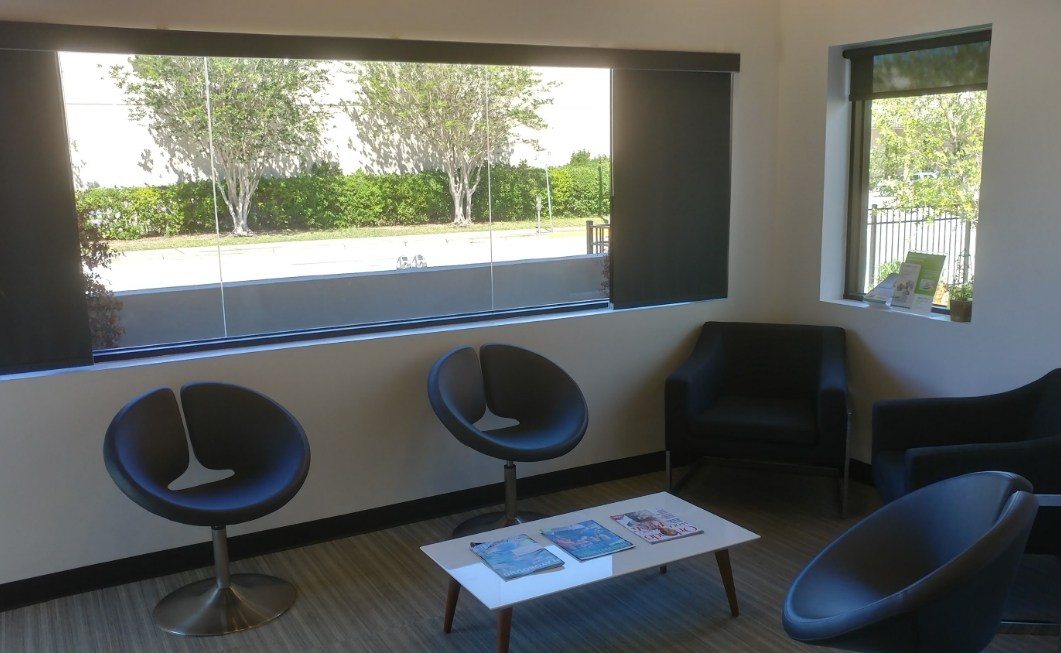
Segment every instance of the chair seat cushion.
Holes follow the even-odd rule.
[[[879,494],[885,503],[891,502],[907,493],[905,451],[879,451],[873,456],[872,469],[875,484]]]
[[[818,437],[815,409],[812,402],[781,398],[744,397],[740,396],[721,396],[711,406],[690,420],[690,432],[697,437],[810,446],[816,444]]]
[[[478,438],[469,444],[473,448],[487,455],[504,460],[519,462],[532,462],[553,459],[568,453],[578,444],[586,427],[583,425],[562,423],[554,425],[532,424],[520,424],[481,432]]]

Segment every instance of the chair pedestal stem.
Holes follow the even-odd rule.
[[[227,532],[225,526],[211,528],[216,583],[218,588],[222,590],[229,588],[231,582],[229,570],[229,559],[227,541]]]
[[[516,468],[514,462],[508,460],[504,468],[505,513],[505,525],[514,525],[517,521]]]
[[[504,511],[476,515],[460,523],[453,531],[453,537],[461,537],[539,519],[547,516],[540,513],[517,510],[517,481],[516,466],[513,461],[507,461],[504,467]]]

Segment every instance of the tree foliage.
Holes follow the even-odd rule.
[[[552,85],[542,81],[540,74],[526,67],[380,62],[351,63],[356,99],[350,106],[350,114],[359,129],[359,134],[383,163],[391,165],[405,161],[424,161],[445,170],[453,206],[453,223],[464,226],[471,223],[472,200],[481,180],[483,167],[490,155],[507,153],[518,142],[535,144],[529,133],[546,127],[539,109],[552,101],[547,94]]]
[[[871,148],[870,185],[880,195],[893,198],[896,206],[910,207],[931,206],[952,210],[972,220],[976,220],[980,183],[986,102],[986,93],[981,91],[883,99],[873,101],[873,126],[875,139]]]
[[[247,219],[258,183],[267,172],[289,172],[298,169],[317,152],[327,115],[317,100],[326,80],[326,71],[318,62],[286,59],[209,58],[138,55],[131,58],[128,66],[115,66],[110,73],[133,106],[130,116],[146,122],[157,143],[171,154],[173,164],[186,166],[205,174],[210,174],[211,135],[214,161],[222,197],[232,219],[234,234],[249,234]]]
[[[88,312],[89,324],[94,350],[112,347],[125,332],[120,323],[120,312],[123,304],[102,282],[99,271],[109,267],[115,254],[110,248],[97,225],[90,221],[88,212],[80,210],[77,213],[79,232],[80,252]]]

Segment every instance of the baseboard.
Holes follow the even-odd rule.
[[[744,468],[767,470],[776,469],[783,469],[788,472],[807,474],[837,474],[836,470],[832,468],[807,466],[775,461],[764,461],[749,459],[739,459],[704,457],[699,457],[689,454],[680,454],[672,451],[672,466],[677,467],[687,466],[701,460],[710,460],[712,464],[727,465]],[[849,462],[848,472],[850,480],[874,487],[874,483],[870,464],[853,458]]]
[[[501,503],[504,497],[503,483],[492,484],[328,518],[231,537],[229,541],[230,558],[235,560],[415,522]],[[72,569],[0,585],[0,612],[65,596],[212,565],[211,543],[205,542]],[[663,451],[535,475],[518,480],[518,495],[529,497],[661,470],[665,467]]]

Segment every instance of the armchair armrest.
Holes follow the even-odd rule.
[[[823,332],[822,353],[817,400],[817,417],[819,431],[825,436],[846,436],[849,406],[846,361],[846,340],[844,331],[840,329],[828,329]]]
[[[684,418],[697,414],[706,408],[716,397],[721,376],[722,356],[722,340],[720,331],[708,322],[703,328],[693,351],[687,360],[665,380],[665,404],[667,421]]]
[[[1025,438],[1033,409],[1034,393],[1027,387],[992,395],[972,397],[911,399],[878,401],[873,405],[872,426],[872,442],[873,452],[889,450],[896,451],[918,447],[984,443],[1011,442]]]
[[[998,470],[1016,473],[1030,481],[1037,493],[1061,492],[1061,435],[1015,442],[969,444],[912,448],[906,451],[905,460],[908,476],[909,492],[944,479],[972,472]]]

